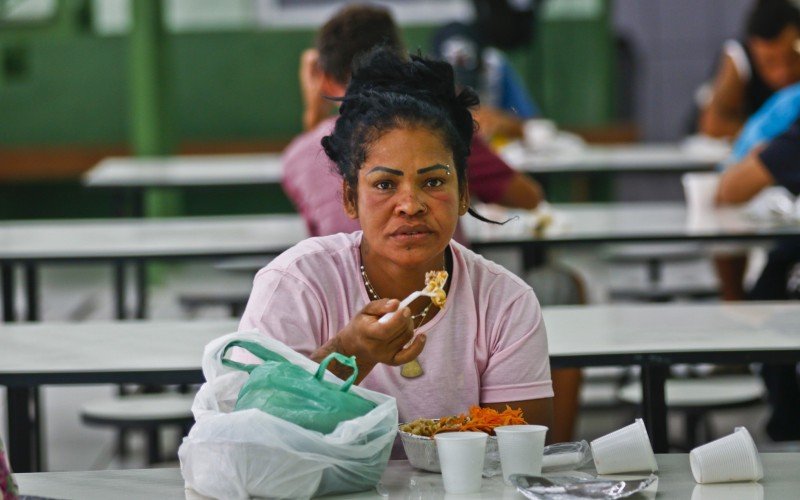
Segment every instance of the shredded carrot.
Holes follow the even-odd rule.
[[[494,427],[509,425],[517,425],[526,424],[521,408],[512,409],[507,405],[505,410],[501,412],[491,408],[484,408],[477,406],[470,407],[468,414],[463,414],[452,417],[445,417],[440,419],[439,428],[433,433],[446,432],[482,431],[494,436]]]

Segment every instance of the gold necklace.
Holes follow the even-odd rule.
[[[401,366],[401,375],[405,378],[417,378],[425,373],[418,359],[415,359],[406,363]],[[366,273],[363,263],[360,267],[360,269],[364,283],[367,289],[370,300],[380,300],[381,298],[374,289]],[[419,314],[411,316],[412,322],[418,317],[420,320],[415,329],[420,327],[424,322],[434,302],[431,301]],[[445,263],[442,268],[446,270],[446,258]]]
[[[381,298],[374,289],[366,273],[365,267],[361,264],[360,269],[364,283],[367,289],[370,300],[381,300]],[[419,328],[424,321],[430,309],[433,304],[432,300],[420,313],[411,316],[412,322],[416,321],[418,319],[420,320],[415,328]]]

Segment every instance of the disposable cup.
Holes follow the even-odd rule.
[[[707,172],[699,173],[695,172],[693,173],[687,173],[682,176],[682,181],[687,208],[691,212],[696,212],[709,211],[714,207],[714,203],[719,182],[720,175],[715,172]]]
[[[691,500],[728,500],[732,499],[741,500],[764,500],[764,492],[763,488],[759,483],[749,482],[740,482],[738,483],[716,484],[696,484],[693,490]]]
[[[591,448],[596,469],[599,474],[610,474],[640,471],[657,471],[658,468],[648,435],[642,419],[636,419],[634,423],[592,441]]]
[[[489,434],[481,432],[451,432],[436,434],[434,438],[436,443],[445,491],[454,494],[462,494],[478,492],[481,486],[486,443]]]
[[[705,484],[710,483],[746,481],[757,481],[763,478],[763,467],[755,444],[749,432],[743,427],[737,427],[733,433],[696,448],[691,451],[689,456],[692,473],[697,483]]]
[[[524,122],[523,130],[524,140],[527,147],[533,150],[544,149],[551,145],[557,135],[557,127],[553,121],[545,119],[531,119]]]
[[[495,427],[495,434],[497,435],[503,478],[506,483],[510,484],[508,477],[512,474],[525,474],[537,476],[541,474],[545,438],[548,428],[540,425],[511,425]]]

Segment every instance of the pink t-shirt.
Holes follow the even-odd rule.
[[[418,359],[425,372],[421,377],[410,379],[400,376],[400,368],[381,364],[375,367],[362,382],[361,386],[396,397],[401,422],[463,413],[472,405],[553,397],[546,332],[538,302],[532,289],[512,273],[453,241],[450,245],[453,258],[453,277],[445,307],[417,331],[427,333],[426,346]],[[256,329],[307,356],[338,333],[369,301],[360,273],[360,241],[363,234],[359,232],[307,239],[285,252],[256,274],[252,291],[239,330]]]
[[[341,232],[348,233],[361,229],[358,220],[350,219],[344,211],[342,197],[342,178],[338,174],[336,166],[326,155],[321,145],[321,138],[330,134],[335,124],[336,117],[330,117],[315,128],[295,138],[284,151],[282,158],[283,177],[282,187],[305,220],[310,236],[322,236]],[[483,140],[475,136],[471,145],[471,154],[468,160],[468,183],[471,194],[483,202],[490,203],[498,202],[504,195],[515,173],[502,159],[495,155]],[[455,236],[456,241],[467,242],[460,229]]]

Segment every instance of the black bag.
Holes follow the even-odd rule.
[[[487,45],[496,47],[505,50],[511,50],[526,45],[532,40],[536,15],[540,4],[539,0],[473,0],[476,14],[476,28]]]

